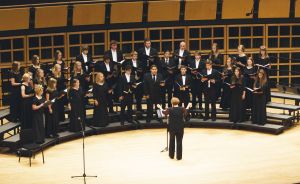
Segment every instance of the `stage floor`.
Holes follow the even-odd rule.
[[[88,179],[86,183],[125,184],[147,184],[164,183],[183,184],[216,183],[245,184],[262,183],[279,184],[300,182],[300,127],[296,127],[279,136],[246,131],[217,129],[186,128],[183,143],[183,160],[179,161],[169,159],[167,152],[160,152],[165,146],[166,138],[164,129],[147,129],[91,136],[86,139],[87,174],[98,175],[97,179]],[[82,154],[81,139],[53,146],[45,152],[45,165],[42,164],[41,154],[37,155],[30,169],[28,158],[22,158],[19,164],[16,155],[0,154],[0,184],[16,183],[29,184],[79,184],[84,182],[80,179],[71,179],[72,175],[82,175]]]

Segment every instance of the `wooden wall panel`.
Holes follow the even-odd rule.
[[[259,9],[259,18],[288,18],[289,16],[290,4],[290,0],[260,0]]]
[[[177,21],[179,20],[180,6],[180,1],[160,1],[152,2],[153,1],[149,2],[148,11],[148,20],[149,22],[154,21]]]
[[[253,1],[249,0],[223,0],[222,14],[222,18],[225,19],[232,19],[239,18],[237,19],[244,18],[252,18],[253,16],[254,15],[246,16],[246,13],[251,12],[251,10],[253,6]]]
[[[36,8],[35,19],[35,27],[38,28],[58,27],[67,26],[67,6],[53,6],[49,7],[40,7]]]
[[[185,10],[185,20],[209,20],[216,19],[217,0],[200,0],[198,1],[186,1]]]
[[[295,17],[299,18],[300,16],[300,0],[297,0],[295,3]]]
[[[83,5],[85,4],[76,5],[74,6],[73,13],[73,25],[89,25],[100,24],[104,24],[105,20],[105,4],[103,3],[99,4],[89,4]]]
[[[125,3],[112,3],[111,12],[111,23],[120,23],[137,22],[141,22],[142,20],[143,7],[143,3],[141,2],[127,2]]]
[[[0,20],[1,24],[0,25],[0,29],[1,31],[10,30],[29,29],[29,8],[19,8],[17,9],[4,9],[0,10]]]

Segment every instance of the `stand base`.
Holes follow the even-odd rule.
[[[84,184],[86,184],[86,178],[97,178],[97,176],[91,176],[87,175],[84,173],[83,175],[77,176],[71,176],[71,178],[83,178],[84,180]]]
[[[168,147],[166,147],[162,150],[160,151],[162,152],[167,152],[168,151]]]

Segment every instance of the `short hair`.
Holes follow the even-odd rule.
[[[77,81],[78,83],[79,81],[79,80],[75,78],[76,79],[73,79],[71,83],[71,87],[74,87]]]
[[[36,94],[44,92],[43,91],[43,86],[39,84],[36,84],[34,90]]]
[[[184,69],[182,68],[187,69],[187,66],[183,65],[182,66],[181,64],[180,69]]]
[[[158,67],[154,64],[152,65],[151,65],[150,69],[155,68],[153,67],[157,68]]]
[[[95,82],[98,83],[100,82],[100,76],[103,76],[104,78],[104,74],[102,72],[98,72],[95,77]]]
[[[144,40],[144,44],[145,43],[149,41],[151,42],[152,41],[148,38],[145,38]]]
[[[200,51],[196,51],[195,54],[196,55],[197,55],[201,56],[201,52]]]
[[[130,70],[132,69],[131,65],[126,65],[125,67],[125,71]]]
[[[110,45],[110,46],[114,44],[118,44],[119,43],[115,40],[111,40]]]
[[[109,59],[110,60],[112,59],[108,56],[110,55],[105,54],[107,55],[104,55],[103,60],[104,62]]]
[[[175,97],[172,97],[171,102],[172,105],[178,105],[180,102],[179,98]]]
[[[30,74],[29,73],[25,73],[24,75],[23,73],[22,80],[25,81],[25,79],[30,79]]]
[[[212,61],[208,59],[206,60],[206,64],[212,65]]]
[[[82,47],[82,51],[88,50],[88,45],[83,45]]]
[[[132,53],[131,51],[131,56],[135,55],[139,55],[138,54],[136,51],[133,51]]]
[[[170,50],[165,50],[164,53],[168,53],[167,52],[171,53]]]
[[[12,64],[12,66],[11,70],[14,72],[19,72],[19,70],[20,62],[16,61],[15,60]]]

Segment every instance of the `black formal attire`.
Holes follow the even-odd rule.
[[[144,92],[146,96],[150,96],[149,97],[147,100],[147,123],[151,123],[150,122],[153,117],[153,105],[155,105],[155,109],[157,109],[157,104],[161,104],[161,88],[160,84],[162,80],[162,76],[158,73],[158,74],[154,76],[150,73],[146,73],[144,77]]]
[[[255,88],[259,88],[261,89],[257,90],[259,92],[257,93],[253,93],[253,103],[252,114],[251,119],[253,124],[258,124],[263,125],[265,124],[267,120],[266,111],[266,104],[267,96],[266,98],[267,88],[267,83],[261,87],[259,86],[259,82],[258,84],[257,82]]]
[[[215,55],[210,53],[209,58],[212,62],[213,64],[213,69],[215,69],[220,72],[222,71],[222,66],[220,65],[223,65],[223,55],[221,54]]]
[[[243,80],[244,78],[244,83],[245,87],[251,88],[252,90],[253,86],[255,80],[254,77],[255,79],[255,75],[257,71],[258,70],[254,67],[250,68],[245,67],[243,72],[244,74]],[[247,90],[246,89],[246,94],[244,102],[245,107],[243,108],[247,109],[251,109],[252,108],[253,98],[252,100],[253,93],[251,91]]]
[[[135,83],[135,77],[132,75],[131,75],[127,78],[126,74],[125,74],[121,76],[119,82],[119,94],[124,97],[123,98],[121,101],[121,112],[120,117],[121,121],[121,125],[124,125],[124,122],[127,118],[127,121],[131,123],[133,121],[132,114],[133,96],[133,86]],[[127,116],[125,113],[125,109],[127,106]]]
[[[99,84],[95,83],[94,85],[93,83],[93,95],[94,99],[98,101],[98,105],[97,106],[95,105],[94,109],[93,120],[94,126],[100,127],[103,126],[107,126],[108,124],[108,113],[107,109],[108,103],[108,93],[109,87],[108,89],[107,83]]]
[[[203,88],[203,84],[201,81],[201,75],[199,75],[205,67],[205,65],[204,61],[200,60],[201,61],[192,60],[189,65],[191,71],[190,71],[192,78],[191,84],[192,100],[192,108],[195,109],[198,102],[199,107],[199,109],[202,109],[202,100]],[[198,98],[198,101],[197,100]]]
[[[242,97],[244,90],[245,92],[245,87],[243,83],[243,77],[242,77],[239,79],[238,79],[234,76],[233,76],[231,81],[231,85],[235,87],[231,88],[231,101],[229,117],[230,121],[235,123],[240,122],[242,122],[244,119],[245,113],[243,101]]]
[[[37,76],[36,75],[37,70],[41,67],[35,67],[32,65],[28,67],[28,73],[29,71],[32,75],[32,79],[33,79]]]
[[[17,72],[10,71],[10,75],[9,78],[15,80],[15,83],[20,83],[20,85],[16,86],[11,86],[10,103],[10,120],[14,122],[18,120],[20,120],[21,114],[21,107],[20,103],[21,99],[21,88],[20,88],[22,81],[22,76],[20,72],[16,73]]]
[[[162,113],[168,115],[168,122],[169,122],[168,126],[168,130],[170,135],[169,148],[169,156],[172,160],[174,158],[175,148],[175,139],[176,141],[176,156],[177,160],[181,160],[182,158],[182,141],[184,133],[184,117],[186,116],[187,112],[185,108],[181,107],[171,107]]]
[[[255,64],[263,65],[264,66],[270,64],[270,59],[271,58],[267,57],[263,59],[264,58],[259,57],[255,62]],[[271,85],[269,82],[267,87],[266,85],[266,95],[265,93],[267,101],[268,102],[272,101],[271,100],[271,91],[270,87],[271,89],[270,85]],[[260,68],[264,69],[265,72],[267,77],[267,81],[269,81],[270,71],[269,67],[268,66],[266,67],[258,67],[259,70]]]
[[[181,56],[180,53],[180,49],[176,50],[175,49],[173,56],[174,54],[174,60],[176,64],[178,69],[177,71],[178,73],[180,72],[180,68],[182,65],[187,66],[188,66],[191,60],[190,52],[188,50],[184,50]]]
[[[125,66],[128,65],[130,65],[132,68],[132,74],[134,75],[135,81],[136,83],[140,83],[136,88],[133,89],[133,93],[135,97],[136,103],[136,107],[137,111],[142,111],[142,100],[144,92],[143,93],[144,89],[143,84],[144,77],[144,73],[143,66],[140,60],[133,61],[132,59],[125,61]]]
[[[190,75],[186,74],[187,75],[181,75],[181,74],[177,76],[175,82],[175,95],[179,98],[181,107],[182,105],[182,104],[186,107],[190,101],[190,95],[191,79]],[[183,87],[182,88],[182,89],[179,88]]]
[[[45,120],[44,111],[44,107],[42,107],[36,110],[33,110],[33,117],[32,121],[33,129],[35,135],[35,139],[37,143],[44,143],[45,139]],[[35,96],[34,95],[32,104],[38,106],[45,102],[45,100],[43,97],[40,99],[39,99]]]
[[[150,66],[154,64],[157,65],[159,60],[158,55],[158,54],[157,50],[151,47],[150,48],[149,54],[147,54],[146,49],[144,46],[143,48],[139,49],[138,52],[138,60],[140,60],[142,64],[144,72],[144,73],[149,72],[150,68]]]
[[[175,76],[176,65],[173,59],[171,58],[167,58],[169,59],[163,58],[165,59],[160,60],[158,73],[159,72],[162,75],[163,79],[165,82],[165,86],[161,87],[162,93],[162,108],[165,109],[166,105],[166,101],[168,104],[168,106],[171,107],[171,99],[173,95],[174,82]],[[166,93],[168,95],[167,102],[166,100]]]
[[[89,54],[87,54],[85,58],[83,55],[83,53],[82,53],[76,57],[76,61],[80,61],[82,65],[82,68],[84,72],[89,74],[90,73],[92,72],[92,67],[94,64],[92,56]],[[71,66],[71,71],[73,71],[74,63],[72,63]]]
[[[85,128],[84,117],[84,112],[85,110],[83,100],[83,94],[81,90],[79,88],[78,90],[76,89],[71,88],[69,91],[69,101],[71,106],[70,117],[70,131],[75,132],[81,131],[82,130],[80,122],[82,122],[83,126],[83,128]]]
[[[24,129],[28,129],[32,128],[32,107],[33,97],[29,97],[23,98],[22,96],[21,105],[21,128]],[[25,94],[28,95],[33,94],[34,92],[33,88],[29,85],[27,86],[23,84],[22,84],[25,88]]]
[[[54,137],[58,136],[59,122],[58,113],[59,115],[58,108],[57,98],[54,103],[51,104],[52,113],[50,113],[48,106],[45,110],[45,120],[46,124],[45,125],[46,133],[46,137],[54,136]],[[56,90],[51,90],[47,89],[46,92],[46,94],[49,94],[49,100],[52,100],[59,97],[59,92]]]
[[[202,74],[204,78],[208,78],[208,80],[204,81],[203,84],[204,88],[205,106],[205,115],[204,119],[208,119],[209,117],[209,104],[211,104],[211,116],[212,120],[215,120],[216,118],[216,109],[217,91],[217,82],[218,82],[220,77],[218,71],[214,69],[212,69],[210,74],[209,74],[207,69],[206,69],[202,71]],[[211,78],[215,80],[215,83],[210,82]]]
[[[243,65],[247,66],[247,62],[248,58],[245,54],[245,56],[241,56],[237,55],[236,60],[237,62],[241,62]],[[239,66],[237,67],[244,68],[244,67],[240,65],[236,65]]]
[[[231,98],[231,90],[229,84],[231,83],[231,79],[234,71],[234,68],[230,69],[226,69],[223,71],[224,75],[224,77],[222,87],[223,90],[222,91],[220,106],[223,110],[230,108]]]
[[[110,50],[108,50],[104,52],[104,56],[108,56],[109,57],[111,61],[115,62],[119,62],[123,60],[123,53],[122,51],[117,49],[116,52],[116,58],[115,60],[113,56],[113,52],[110,48]]]

